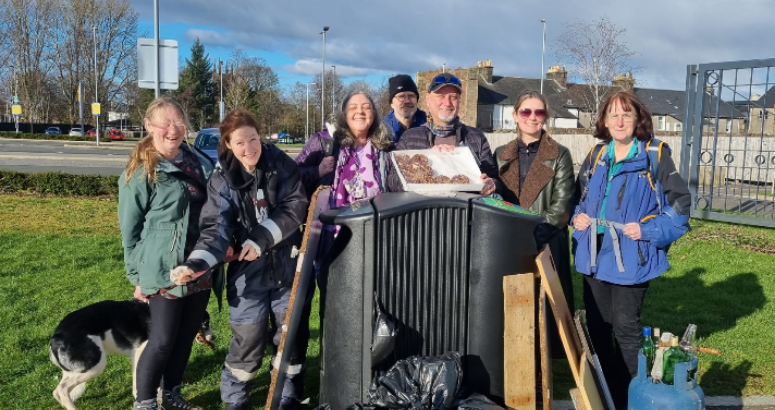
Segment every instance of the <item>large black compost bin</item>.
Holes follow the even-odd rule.
[[[338,240],[345,241],[333,257],[328,276],[321,358],[321,402],[329,402],[332,409],[340,410],[354,403],[367,401],[366,393],[373,377],[380,375],[398,360],[414,355],[437,356],[455,350],[464,358],[464,385],[503,404],[503,276],[534,271],[537,252],[532,233],[542,218],[494,206],[477,196],[462,194],[452,197],[430,197],[412,193],[389,193],[344,210],[332,210],[320,217],[324,222],[342,225]],[[372,366],[370,352],[375,293],[387,313],[397,320],[398,338],[393,354],[377,366]]]

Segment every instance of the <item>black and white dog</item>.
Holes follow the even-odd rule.
[[[132,362],[133,384],[133,397],[136,396],[136,385],[135,370],[137,362],[148,340],[150,315],[148,304],[135,299],[128,301],[103,301],[86,306],[67,315],[59,324],[50,340],[49,356],[52,362],[63,370],[62,378],[53,393],[54,398],[68,410],[75,410],[74,402],[83,394],[86,382],[102,373],[106,364],[106,354],[113,353],[130,357]],[[206,311],[197,339],[211,348],[214,336],[209,324],[209,315]]]

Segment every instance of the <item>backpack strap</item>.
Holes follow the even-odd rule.
[[[380,180],[378,181],[381,192],[385,192],[386,178],[387,178],[386,157],[387,153],[380,150],[378,153],[379,168],[380,176]]]
[[[646,142],[645,148],[647,153],[647,159],[649,168],[648,179],[650,184],[656,195],[659,213],[662,213],[662,203],[656,188],[656,184],[658,173],[658,166],[661,160],[662,150],[664,142],[654,138],[652,138]]]
[[[581,197],[581,202],[586,199],[589,189],[589,181],[593,175],[596,168],[605,151],[607,151],[607,143],[602,141],[597,143],[589,153],[588,158],[588,167],[586,171],[580,173],[579,178],[584,182],[584,188]]]

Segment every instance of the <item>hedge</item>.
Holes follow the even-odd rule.
[[[34,193],[73,196],[71,195],[88,196],[105,196],[118,197],[118,176],[82,175],[67,174],[59,172],[33,173],[23,173],[14,171],[0,170],[0,192],[12,193],[17,192],[30,192]]]
[[[49,140],[79,141],[95,141],[95,138],[86,136],[82,137],[59,134],[22,133],[17,133],[10,131],[0,131],[0,137],[4,138],[19,139]],[[110,138],[102,137],[99,142],[111,142]]]

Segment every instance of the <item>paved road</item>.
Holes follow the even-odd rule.
[[[94,142],[49,141],[0,139],[0,169],[11,170],[22,172],[61,172],[75,174],[120,175],[124,168],[129,154],[135,146],[135,142],[111,142],[102,144],[98,147]],[[299,149],[286,150],[291,157],[295,157]]]

